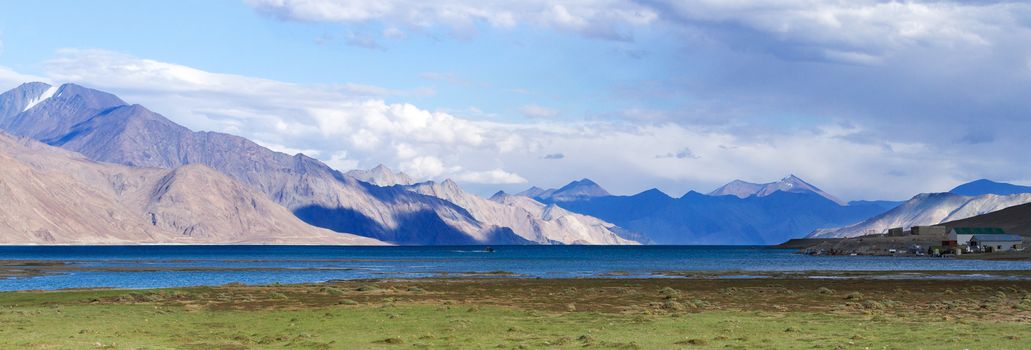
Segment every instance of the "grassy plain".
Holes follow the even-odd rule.
[[[1031,281],[870,280],[866,279],[818,280],[803,278],[721,279],[561,279],[480,278],[333,282],[321,284],[262,286],[235,285],[151,290],[84,290],[0,293],[0,349],[294,349],[419,349],[423,348],[586,349],[1028,349],[1031,339]]]

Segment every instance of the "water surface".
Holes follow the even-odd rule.
[[[484,247],[462,246],[376,247],[275,246],[0,246],[0,260],[50,260],[68,262],[74,270],[39,276],[0,279],[0,290],[18,290],[103,287],[130,288],[150,288],[224,284],[232,282],[256,284],[320,282],[339,279],[394,278],[494,275],[501,270],[523,278],[637,277],[670,277],[656,273],[667,271],[741,271],[745,273],[728,277],[749,277],[748,272],[795,271],[892,271],[907,270],[930,271],[978,271],[991,278],[990,271],[1013,270],[1031,270],[1031,261],[992,261],[922,258],[857,256],[850,257],[812,256],[793,254],[794,250],[749,246],[495,246],[495,253],[484,252]]]

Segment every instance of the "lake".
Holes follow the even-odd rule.
[[[0,260],[44,260],[70,263],[53,273],[40,276],[0,279],[0,290],[23,290],[100,287],[131,288],[151,288],[225,284],[235,282],[247,284],[302,283],[343,279],[499,276],[498,271],[510,272],[513,277],[542,278],[628,277],[668,277],[657,273],[664,271],[730,271],[753,272],[792,271],[892,271],[909,270],[932,271],[977,271],[967,277],[993,278],[989,271],[1012,270],[1031,270],[1031,261],[991,261],[932,258],[859,256],[851,257],[812,256],[795,254],[790,250],[750,246],[495,246],[495,253],[484,252],[484,247],[466,246],[374,247],[284,246],[0,246]],[[729,274],[725,278],[749,277],[747,273]]]

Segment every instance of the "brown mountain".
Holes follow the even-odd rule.
[[[246,186],[203,165],[188,165],[173,169],[137,168],[94,162],[76,153],[52,147],[30,140],[0,134],[0,213],[0,244],[125,244],[158,243],[193,244],[326,244],[371,245],[384,243],[373,239],[313,227],[301,221],[286,209]]]

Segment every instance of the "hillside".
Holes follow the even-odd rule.
[[[0,134],[0,199],[0,244],[140,244],[144,243],[205,244],[312,244],[375,245],[384,243],[372,239],[313,227],[299,220],[286,209],[245,186],[205,166],[193,165],[170,169],[139,169],[90,161],[78,154],[58,149],[33,141]]]

